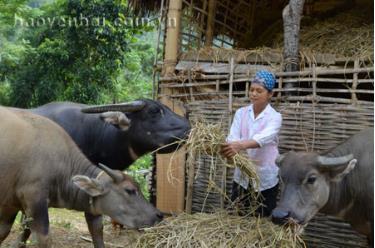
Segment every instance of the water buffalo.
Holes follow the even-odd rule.
[[[151,225],[161,220],[162,214],[149,203],[144,198],[136,183],[128,176],[120,171],[110,169],[100,164],[97,166],[91,163],[82,153],[66,132],[59,126],[50,120],[23,110],[12,109],[0,107],[0,115],[2,119],[0,123],[0,220],[0,245],[9,233],[18,211],[24,212],[32,220],[30,225],[31,231],[35,233],[40,247],[50,247],[50,241],[48,237],[49,228],[48,207],[73,209],[84,212],[87,224],[95,247],[104,247],[102,225],[102,215],[108,215],[119,223],[134,228]],[[25,231],[21,238],[24,242],[31,233]]]
[[[177,147],[176,141],[184,139],[190,129],[188,120],[176,114],[163,104],[152,100],[144,99],[129,103],[98,106],[90,106],[81,104],[66,102],[56,102],[47,104],[29,111],[47,117],[62,126],[72,138],[91,162],[95,164],[102,163],[113,169],[124,170],[129,166],[139,157],[149,152],[161,148],[158,153],[166,153],[174,151]]]
[[[273,211],[272,216],[274,222],[284,222],[286,219],[291,218],[302,224],[306,224],[317,212],[319,212],[340,217],[350,223],[354,229],[372,239],[373,227],[373,207],[374,197],[373,188],[374,180],[373,176],[374,158],[374,132],[373,127],[362,131],[323,155],[319,155],[315,153],[303,152],[291,152],[281,155],[277,160],[280,169],[279,172],[282,184],[281,195],[278,205]]]

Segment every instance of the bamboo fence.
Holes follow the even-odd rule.
[[[363,60],[345,61],[328,56],[330,60],[317,60],[316,58],[324,58],[324,54],[316,56],[314,63],[302,65],[300,71],[294,72],[282,72],[282,61],[278,53],[274,53],[270,50],[244,55],[244,51],[231,50],[227,52],[220,51],[212,57],[212,50],[208,55],[196,52],[180,56],[187,60],[180,60],[176,68],[175,76],[162,77],[158,87],[167,87],[172,93],[169,97],[184,101],[191,120],[202,120],[209,123],[222,123],[223,127],[227,133],[233,113],[241,107],[249,104],[248,92],[251,79],[258,69],[265,68],[274,72],[277,78],[277,83],[272,101],[273,106],[282,114],[283,118],[279,147],[281,153],[291,150],[302,151],[324,151],[331,148],[365,127],[373,126],[373,91],[374,78],[372,62]],[[186,190],[187,198],[191,203],[191,212],[212,212],[219,208],[224,208],[228,207],[227,195],[230,195],[233,175],[233,170],[222,165],[217,158],[206,155],[199,155],[193,168],[187,168],[186,181],[190,183]],[[349,225],[331,217],[318,215],[307,228],[305,239],[311,246],[328,247],[367,247],[365,238],[352,231]],[[212,165],[215,164],[216,169],[212,177]],[[209,182],[213,179],[215,187]]]
[[[233,114],[238,108],[249,104],[248,94],[251,80],[257,70],[266,69],[274,72],[277,78],[277,84],[272,104],[283,116],[279,148],[281,153],[292,149],[298,151],[324,151],[334,146],[353,134],[367,126],[373,126],[374,95],[373,40],[373,19],[357,13],[367,12],[362,8],[341,14],[320,24],[312,26],[301,24],[301,37],[300,70],[295,72],[283,72],[284,62],[277,36],[281,32],[280,13],[286,1],[270,1],[224,0],[182,0],[182,20],[179,42],[179,57],[173,74],[164,74],[158,79],[159,98],[167,96],[173,100],[180,100],[184,102],[191,120],[202,120],[213,123],[221,122],[227,133]],[[217,158],[206,155],[199,155],[193,168],[187,168],[186,179],[186,198],[192,212],[212,212],[219,208],[227,208],[226,194],[230,194],[233,171],[219,163]],[[311,247],[366,247],[366,240],[351,230],[347,224],[329,216],[318,215],[307,228],[305,238]],[[308,1],[305,5],[311,5],[310,10],[317,9],[324,10],[325,2]],[[248,50],[235,50],[231,48],[250,49],[260,45],[274,47]],[[339,6],[339,1],[330,1],[328,5]],[[209,179],[214,179],[215,188],[211,185]],[[217,166],[212,176],[212,164]],[[171,47],[167,46],[163,48],[166,52]],[[275,44],[268,44],[269,41],[275,41]],[[171,62],[165,59],[164,64]],[[315,14],[311,11],[310,18]]]

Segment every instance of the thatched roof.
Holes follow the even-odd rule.
[[[344,43],[339,40],[340,34],[345,33],[346,41],[344,42],[347,49],[342,55],[347,56],[359,54],[363,55],[363,51],[371,56],[373,53],[373,12],[374,0],[349,1],[337,0],[328,1],[324,0],[311,0],[305,2],[304,16],[301,25],[301,44],[308,48],[321,50],[320,52],[337,52],[341,52],[343,46],[336,46]],[[231,40],[235,48],[243,48],[247,49],[261,46],[276,47],[282,46],[283,29],[282,12],[283,8],[288,4],[289,0],[266,0],[262,1],[254,0],[216,0],[214,36],[224,36]],[[199,41],[204,42],[207,25],[208,0],[191,0],[183,2],[183,17],[182,33],[190,35],[187,43]],[[142,15],[158,14],[160,9],[161,0],[152,1],[148,0],[129,0],[129,5],[137,14]],[[333,45],[333,48],[341,48],[334,50],[324,49],[321,45],[314,41],[323,40],[327,38],[327,45]],[[359,43],[360,49],[357,46],[355,40],[358,36],[362,36],[369,40]],[[312,33],[309,29],[315,29],[318,32]],[[196,43],[190,47],[200,47]],[[357,7],[361,11],[352,11]],[[334,20],[335,16],[338,16],[338,21]],[[324,26],[317,25],[320,21]],[[343,14],[350,11],[350,15]],[[193,25],[186,25],[188,23]]]
[[[129,6],[137,15],[146,16],[152,13],[156,13],[160,8],[161,2],[161,0],[128,0],[128,4]]]

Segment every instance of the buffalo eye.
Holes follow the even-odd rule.
[[[314,184],[314,183],[316,180],[316,176],[311,176],[307,179],[307,183],[310,184]]]
[[[125,189],[125,192],[130,195],[136,195],[136,190],[134,189]]]

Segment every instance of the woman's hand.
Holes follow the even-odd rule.
[[[221,153],[224,157],[229,158],[231,158],[240,151],[244,149],[243,144],[239,141],[235,141],[237,142],[233,142],[222,144],[221,149]]]

